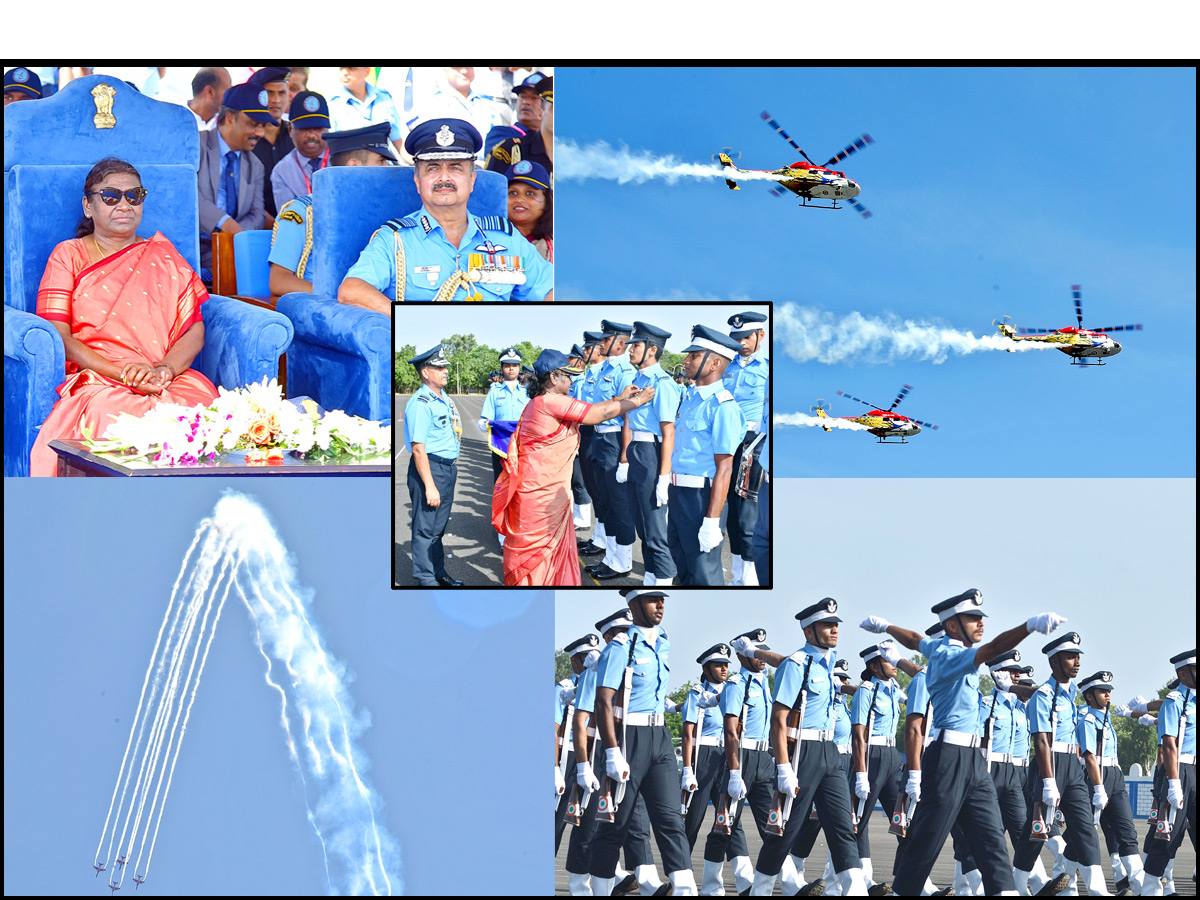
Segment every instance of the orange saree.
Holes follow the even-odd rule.
[[[581,583],[579,561],[572,522],[572,497],[570,487],[573,463],[579,447],[578,427],[591,405],[565,395],[545,393],[533,399],[525,408],[509,446],[509,453],[496,483],[492,504],[492,526],[504,536],[504,576],[506,585],[541,586],[577,586]]]
[[[135,362],[157,363],[191,326],[201,321],[201,305],[209,296],[198,277],[161,232],[91,265],[82,239],[63,241],[52,252],[37,294],[37,313],[45,319],[69,324],[72,336],[117,365]],[[81,439],[85,426],[99,439],[119,412],[142,415],[161,401],[188,406],[210,403],[218,394],[211,382],[193,368],[179,373],[160,394],[144,394],[90,369],[82,369],[68,361],[65,382],[57,388],[60,397],[40,430],[31,455],[31,476],[55,476],[58,456],[47,445],[54,439]]]

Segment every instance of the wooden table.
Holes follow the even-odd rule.
[[[288,454],[280,464],[249,464],[242,460],[232,461],[219,459],[191,466],[159,467],[140,460],[133,460],[109,453],[99,453],[88,450],[80,440],[53,440],[49,445],[58,455],[58,477],[139,476],[322,476],[330,475],[351,476],[391,476],[391,453],[386,453],[358,460],[329,462],[302,459]]]

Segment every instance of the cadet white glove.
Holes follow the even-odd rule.
[[[921,770],[908,770],[905,791],[906,794],[911,797],[914,803],[919,803],[921,794]]]
[[[618,463],[616,471],[616,482],[621,484],[628,483],[629,464],[625,462],[623,463]]]
[[[718,705],[720,701],[720,690],[715,691],[706,691],[701,694],[698,704],[699,708],[705,709],[713,707]]]
[[[1141,716],[1138,720],[1139,724],[1146,726],[1153,727],[1157,726],[1157,718],[1153,715],[1148,714]]]
[[[886,632],[887,628],[892,624],[884,618],[872,615],[860,623],[860,627],[869,632],[881,634]]]
[[[1061,798],[1054,778],[1043,778],[1042,802],[1047,806],[1057,806]]]
[[[1102,785],[1096,785],[1093,789],[1093,794],[1092,805],[1101,811],[1108,803],[1109,798],[1105,789]]]
[[[1139,715],[1148,713],[1148,698],[1141,695],[1137,695],[1126,704],[1131,712]]]
[[[881,656],[884,660],[893,666],[897,664],[900,658],[899,648],[895,642],[890,639],[882,642],[877,645]]]
[[[681,784],[682,790],[690,793],[695,791],[698,787],[698,782],[691,767],[684,767],[682,775]]]
[[[747,788],[742,778],[740,769],[730,770],[727,788],[727,793],[733,802],[743,800],[747,794]]]
[[[565,780],[561,769],[557,766],[555,766],[555,796],[561,796],[565,791]]]
[[[719,518],[709,518],[705,517],[702,522],[698,535],[701,552],[708,552],[720,546],[723,540]]]
[[[590,762],[577,763],[576,782],[585,792],[594,792],[600,789],[599,782],[591,766]]]
[[[620,748],[607,748],[605,752],[606,754],[606,774],[611,778],[620,782],[625,782],[629,779],[630,773],[630,768],[622,753]]]
[[[587,669],[594,670],[599,659],[601,651],[594,649],[589,651],[585,657],[584,666]]]
[[[866,800],[870,794],[870,786],[868,776],[866,772],[855,772],[855,778],[854,793],[859,799]]]
[[[1007,693],[1011,690],[1012,684],[1012,678],[1011,674],[1004,670],[999,670],[991,674],[995,686],[999,691]]]
[[[754,658],[756,648],[753,642],[748,638],[743,636],[734,639],[731,643],[732,649],[738,654],[750,658]]]
[[[570,704],[573,700],[576,694],[576,688],[570,679],[563,679],[559,684],[559,693],[561,702],[565,706]]]
[[[669,697],[664,700],[664,707],[665,713],[670,714],[677,712],[679,706]]]
[[[1170,806],[1177,808],[1181,807],[1183,802],[1183,793],[1180,779],[1170,779],[1168,782],[1167,800]]]
[[[1127,718],[1131,717],[1131,711],[1130,707],[1123,705],[1111,707],[1111,715]]]
[[[662,506],[667,505],[669,500],[668,487],[670,483],[671,475],[658,475],[655,492],[656,500],[656,506]]]
[[[487,432],[487,420],[481,417],[477,422],[478,429],[482,434]]]
[[[1026,621],[1027,631],[1030,633],[1037,631],[1043,634],[1049,634],[1067,621],[1067,619],[1052,612],[1047,612],[1032,616]]]
[[[794,797],[798,792],[798,786],[796,775],[792,770],[790,765],[777,765],[777,788],[780,793]]]

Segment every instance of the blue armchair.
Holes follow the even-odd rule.
[[[38,431],[57,398],[56,389],[65,377],[65,354],[57,329],[36,315],[36,294],[49,254],[57,243],[72,237],[82,212],[81,195],[86,174],[99,158],[116,155],[138,167],[148,193],[141,231],[146,236],[160,230],[193,267],[198,267],[198,211],[196,173],[199,163],[199,141],[194,119],[187,109],[146,98],[121,81],[104,76],[90,76],[74,81],[51,98],[6,107],[4,118],[5,411],[4,416],[4,475],[28,475],[30,453]],[[202,308],[207,343],[193,365],[219,386],[236,387],[277,375],[279,358],[291,342],[294,329],[284,315],[215,295]],[[112,128],[98,128],[99,109],[90,91],[102,83],[114,89],[111,113],[117,121]]]
[[[313,178],[313,252],[308,271],[313,273],[314,293],[288,293],[279,298],[276,309],[291,320],[296,336],[287,354],[288,391],[291,396],[310,395],[328,409],[340,409],[378,421],[391,421],[392,345],[392,322],[386,315],[337,303],[337,288],[376,229],[390,218],[412,213],[421,206],[410,167],[340,167],[320,169]],[[499,173],[478,172],[468,210],[476,216],[507,215],[507,180]],[[403,329],[402,316],[395,325]]]

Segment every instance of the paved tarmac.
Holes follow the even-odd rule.
[[[443,545],[447,555],[446,569],[450,576],[462,580],[467,587],[503,586],[503,560],[498,538],[491,526],[491,500],[494,483],[486,434],[478,432],[477,423],[482,407],[483,395],[455,395],[453,399],[462,419],[463,429],[456,486],[452,511]],[[396,395],[395,485],[395,511],[394,580],[396,585],[404,587],[417,585],[412,576],[411,551],[411,517],[407,473],[411,456],[403,448],[403,412],[410,395]],[[600,556],[580,557],[582,586],[612,589],[643,584],[645,570],[641,554],[641,541],[634,541],[633,568],[630,576],[599,582],[583,571],[583,567],[604,558]],[[731,566],[729,542],[727,536],[721,550],[726,579],[730,578]],[[578,537],[591,537],[590,528],[575,530]]]
[[[877,809],[869,823],[872,853],[876,880],[890,881],[896,847],[896,839],[888,833],[888,820]],[[1194,896],[1197,888],[1191,874],[1196,865],[1196,852],[1190,841],[1185,839],[1178,852],[1175,868],[1175,885],[1179,894]],[[951,843],[948,839],[931,873],[932,880],[940,888],[953,885],[954,861]],[[568,894],[566,873],[564,868],[571,829],[568,825],[555,861],[555,895]],[[806,880],[811,880],[824,866],[828,849],[823,834],[818,838],[806,867]],[[692,856],[696,885],[701,883],[704,865],[702,843],[711,828],[713,818],[711,807]],[[749,820],[745,823],[747,841],[751,859],[755,860],[762,843],[757,831]],[[736,895],[730,864],[726,864],[723,871],[727,896]],[[1101,850],[1105,857],[1103,864],[1110,894],[1115,890],[1102,838]],[[1147,830],[1147,823],[1141,818],[1137,824],[1140,847]],[[1042,859],[1048,873],[1054,861],[1049,851],[1043,851]],[[1086,889],[1080,883],[1079,894],[1086,895]],[[667,879],[659,864],[659,878]],[[781,895],[777,884],[774,894]]]

